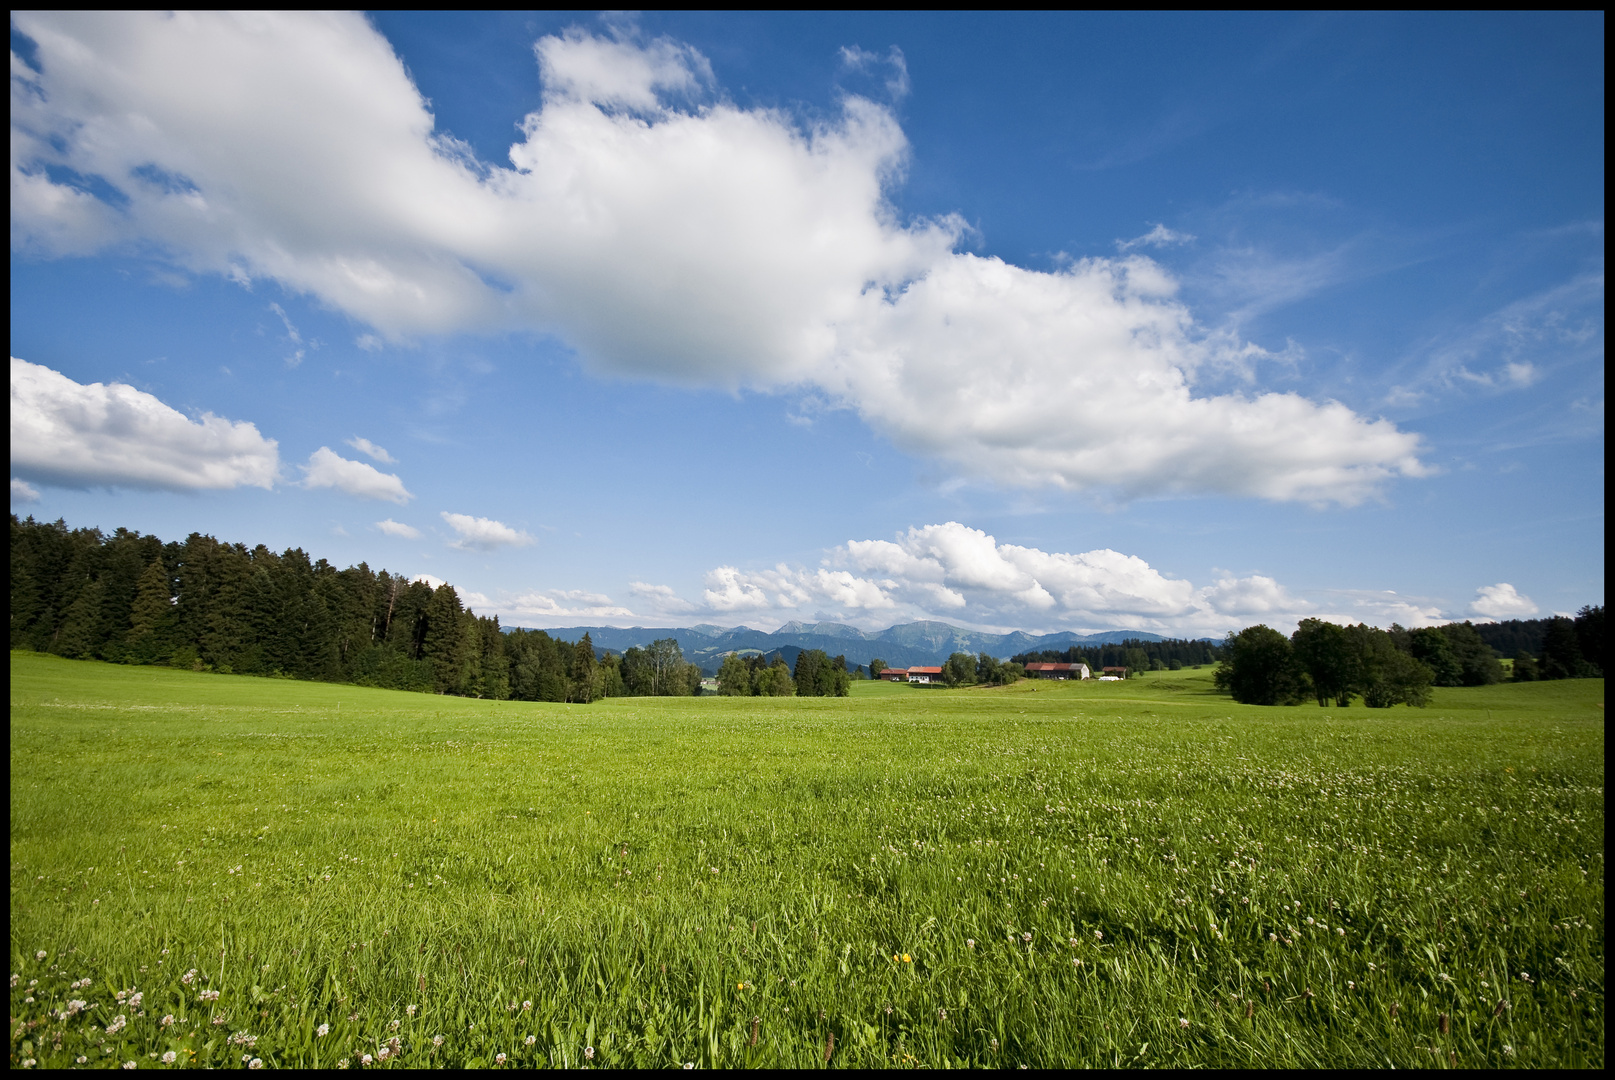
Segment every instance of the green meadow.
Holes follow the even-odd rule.
[[[1604,1062],[1604,682],[1580,680],[1437,690],[1427,710],[1240,707],[1211,688],[1209,668],[1110,684],[1035,684],[951,691],[859,682],[850,698],[627,698],[586,705],[498,702],[11,654],[10,910],[12,1066],[661,1066],[1601,1067]]]

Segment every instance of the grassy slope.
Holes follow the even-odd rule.
[[[11,654],[12,1015],[27,1023],[74,995],[131,1024],[103,1047],[81,1018],[42,1024],[13,1041],[13,1059],[128,1061],[170,1049],[197,1063],[240,1064],[228,1032],[258,1036],[248,1056],[303,1066],[376,1050],[397,1019],[406,1063],[571,1062],[593,1045],[597,1064],[814,1064],[834,1033],[833,1064],[972,1063],[1214,1065],[1603,1064],[1603,682],[1581,681],[1439,691],[1429,710],[1247,709],[1212,691],[1209,668],[1110,684],[1032,684],[956,691],[861,683],[849,699],[627,699],[586,706],[502,703],[76,662]],[[199,967],[222,998],[205,1008],[177,976]],[[144,1018],[109,997],[131,987],[146,993]],[[160,1030],[164,1012],[190,1021]]]

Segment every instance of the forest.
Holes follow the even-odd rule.
[[[1010,661],[1023,665],[1036,662],[1051,663],[1087,663],[1095,672],[1105,667],[1127,667],[1134,672],[1153,670],[1174,670],[1217,662],[1221,655],[1221,647],[1217,643],[1201,640],[1168,639],[1157,641],[1131,639],[1121,642],[1096,645],[1076,645],[1064,650],[1029,651],[1012,657]]]
[[[700,670],[685,662],[674,640],[600,659],[586,635],[576,643],[558,640],[539,630],[502,631],[498,620],[466,610],[454,589],[359,565],[340,570],[295,548],[280,553],[194,534],[176,543],[120,528],[112,534],[12,516],[10,646],[74,658],[320,681],[498,699],[585,702],[618,695],[690,695],[699,688]]]

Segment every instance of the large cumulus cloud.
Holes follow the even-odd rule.
[[[274,279],[362,319],[383,336],[530,329],[561,335],[598,368],[713,387],[809,388],[854,411],[900,446],[994,483],[1143,494],[1208,492],[1353,504],[1393,477],[1423,475],[1417,437],[1338,404],[1289,393],[1197,393],[1200,373],[1253,348],[1201,331],[1159,266],[1140,256],[1080,261],[1057,273],[1034,271],[958,251],[958,219],[898,221],[886,195],[901,178],[908,143],[889,110],[852,96],[833,120],[807,127],[776,111],[738,108],[723,98],[703,57],[685,44],[568,32],[535,45],[547,93],[504,163],[484,163],[443,133],[390,45],[360,16],[323,14],[17,14],[13,21],[37,45],[38,69],[12,57],[12,242],[46,254],[153,248],[192,271]]]

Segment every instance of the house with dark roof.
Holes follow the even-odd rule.
[[[1092,677],[1090,668],[1084,663],[1065,663],[1035,662],[1024,665],[1027,678],[1066,680],[1086,680]]]

